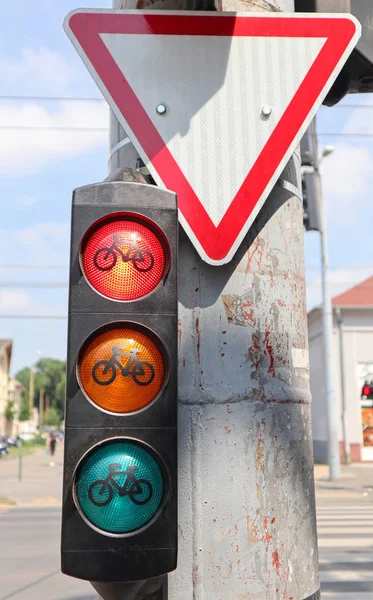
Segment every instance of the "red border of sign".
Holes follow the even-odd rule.
[[[272,19],[267,17],[220,16],[160,14],[130,14],[90,12],[75,12],[69,18],[68,23],[71,30],[145,152],[166,187],[178,194],[179,209],[207,255],[215,262],[224,262],[281,161],[295,138],[356,32],[356,23],[350,18],[335,18],[276,16]],[[325,43],[280,121],[254,164],[219,225],[215,226],[136,96],[100,37],[100,33],[111,34],[221,36],[275,36],[280,37],[327,38]]]

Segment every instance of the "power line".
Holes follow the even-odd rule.
[[[74,101],[97,102],[105,102],[104,98],[84,97],[78,97],[48,96],[44,96],[22,95],[0,95],[0,99],[15,100],[27,100],[50,101]]]
[[[24,315],[0,314],[0,319],[28,319],[32,320],[36,319],[45,320],[65,320],[67,319],[67,315]]]
[[[37,265],[15,264],[0,264],[0,268],[13,269],[20,269],[24,270],[33,269],[31,270],[38,269],[67,269],[69,265]]]
[[[0,288],[5,288],[10,289],[14,288],[25,289],[68,289],[68,282],[44,282],[0,282]],[[338,285],[357,285],[356,281],[346,281],[330,281],[330,284],[335,286]],[[312,282],[307,284],[307,288],[314,287],[319,287],[321,283]],[[364,285],[364,289],[369,288],[373,288],[373,284],[369,285]]]
[[[94,132],[107,132],[109,127],[70,127],[62,126],[58,127],[42,126],[29,126],[7,125],[0,125],[0,129],[9,130],[28,130],[33,131],[65,131],[74,132],[76,131],[85,132],[89,131]],[[354,133],[332,132],[320,132],[316,135],[320,136],[337,137],[354,137],[369,138],[373,137],[373,133]]]
[[[0,288],[37,288],[41,289],[42,288],[64,288],[64,289],[68,287],[68,282],[0,282]]]
[[[27,126],[5,125],[0,125],[0,129],[11,130],[36,130],[41,131],[39,130],[52,131],[61,131],[59,130],[68,131],[100,131],[107,132],[109,127],[97,128],[99,127],[68,127],[62,126],[58,127],[42,126]]]
[[[23,95],[8,95],[0,95],[0,99],[13,100],[28,100],[51,101],[71,101],[102,102],[106,102],[104,98],[86,97],[57,96],[45,96]],[[373,109],[373,104],[369,105],[359,104],[338,104],[332,107],[333,109],[337,108],[339,109],[352,108]]]
[[[359,137],[368,138],[373,137],[373,134],[367,133],[347,133],[339,132],[341,133],[333,132],[321,132],[317,133],[317,136],[325,136],[352,137]]]

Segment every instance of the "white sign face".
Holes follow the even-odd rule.
[[[203,259],[213,265],[224,264],[232,258],[322,101],[359,38],[361,25],[350,15],[323,15],[243,13],[213,13],[146,11],[79,11],[70,14],[65,21],[65,29],[94,78],[158,185],[177,192],[181,223]]]

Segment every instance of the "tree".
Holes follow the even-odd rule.
[[[12,424],[17,412],[15,405],[15,402],[12,400],[8,400],[6,406],[4,413],[4,414],[6,421],[6,426],[8,435],[11,435],[12,431]]]
[[[21,421],[25,421],[29,420],[31,416],[30,411],[29,399],[28,394],[25,390],[23,390],[21,398],[19,417],[20,422]]]
[[[60,425],[61,421],[61,417],[57,409],[53,407],[51,407],[46,413],[44,419],[44,424],[47,425],[54,427],[58,427]]]
[[[34,385],[34,400],[33,405],[38,407],[40,390],[43,389],[46,395],[47,393],[51,400],[51,407],[57,410],[59,417],[59,422],[63,420],[64,414],[65,387],[66,377],[66,362],[52,358],[41,358],[34,367],[35,372]],[[25,388],[25,394],[28,396],[30,380],[30,368],[25,367],[16,374],[15,378],[22,383]]]

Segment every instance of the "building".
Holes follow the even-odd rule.
[[[5,433],[7,425],[4,413],[5,412],[8,400],[9,373],[10,363],[12,351],[12,340],[6,339],[0,339],[0,433]]]
[[[8,400],[13,401],[15,410],[15,417],[12,422],[8,429],[9,434],[13,436],[18,436],[21,431],[20,427],[21,423],[18,418],[20,413],[22,393],[24,389],[24,387],[18,380],[14,379],[9,379],[8,386]]]
[[[373,432],[373,401],[361,396],[364,382],[373,380],[373,276],[332,300],[333,313],[334,375],[339,418],[338,424],[341,455],[343,457],[343,429],[342,425],[343,405],[345,409],[346,444],[350,449],[352,461],[373,460],[373,435],[368,434]],[[314,457],[316,462],[327,462],[327,408],[325,404],[323,360],[322,325],[322,314],[321,307],[315,307],[308,315],[308,325],[312,403]]]

